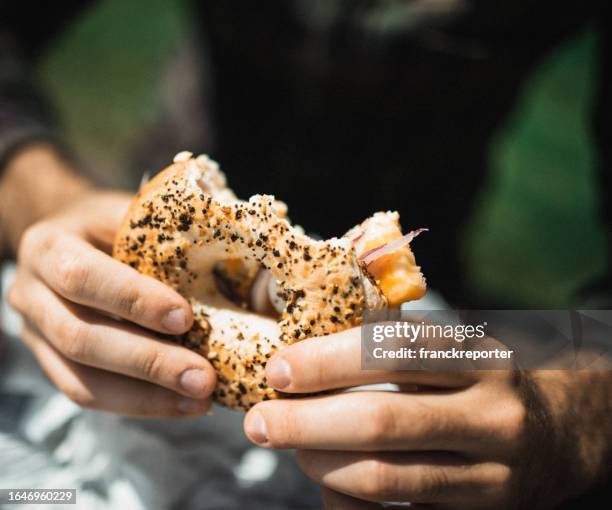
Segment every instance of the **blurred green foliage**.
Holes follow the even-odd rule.
[[[598,218],[599,188],[597,183],[595,149],[590,134],[598,55],[598,36],[588,31],[567,42],[542,63],[527,83],[513,113],[490,149],[490,180],[478,211],[470,228],[467,258],[474,287],[495,302],[507,300],[538,306],[562,306],[570,302],[579,287],[600,274],[607,267],[604,231]]]
[[[606,257],[603,229],[597,219],[597,190],[594,151],[589,135],[598,45],[596,34],[584,33],[562,46],[542,64],[525,86],[514,112],[490,149],[490,178],[468,233],[465,248],[468,270],[476,292],[497,302],[508,300],[539,306],[561,306],[567,303],[578,286],[603,271]],[[69,138],[81,153],[94,160],[115,178],[110,180],[119,186],[128,182],[119,170],[129,146],[142,132],[144,127],[155,122],[159,110],[156,100],[161,70],[180,40],[180,32],[188,23],[185,3],[179,0],[105,0],[84,12],[60,39],[44,61],[40,70],[42,79],[62,114]]]
[[[160,111],[157,103],[159,81],[165,65],[180,41],[179,34],[186,24],[185,2],[180,0],[105,0],[92,3],[92,7],[81,12],[56,43],[43,61],[40,68],[41,79],[59,109],[69,140],[87,160],[93,158],[98,169],[111,182],[122,185],[130,182],[122,168],[126,159],[126,152],[141,135],[144,127],[155,122]]]

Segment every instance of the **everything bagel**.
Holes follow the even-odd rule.
[[[112,255],[142,273],[153,277],[173,287],[191,303],[195,318],[192,330],[176,340],[206,357],[217,371],[218,383],[215,393],[217,401],[232,408],[245,410],[260,401],[279,397],[278,393],[266,384],[265,363],[277,350],[305,338],[322,336],[359,325],[364,309],[378,309],[421,297],[425,291],[425,282],[408,244],[418,232],[402,236],[397,212],[378,213],[349,231],[345,236],[322,241],[312,239],[286,219],[286,205],[267,195],[255,195],[247,201],[238,200],[226,184],[225,177],[216,164],[205,156],[194,157],[185,151],[176,156],[173,163],[143,187],[136,196],[117,234]]]

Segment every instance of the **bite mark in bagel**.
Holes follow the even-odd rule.
[[[259,401],[279,397],[279,393],[266,385],[265,368],[267,361],[277,350],[305,338],[322,336],[359,325],[364,309],[378,309],[423,296],[426,284],[407,243],[367,264],[359,258],[367,251],[401,237],[399,214],[391,212],[378,213],[341,237],[322,241],[312,239],[286,219],[286,205],[267,195],[255,195],[247,201],[238,200],[226,184],[225,177],[214,162],[205,156],[194,157],[185,152],[178,154],[172,164],[143,186],[136,196],[117,234],[112,255],[137,270],[170,285],[190,301],[195,319],[192,330],[176,340],[204,355],[217,370],[218,380],[215,396],[219,402],[232,408],[247,409]],[[267,294],[269,303],[262,303]]]

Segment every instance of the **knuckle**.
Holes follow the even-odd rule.
[[[384,402],[378,402],[371,408],[370,415],[365,432],[365,443],[372,445],[377,445],[385,442],[390,436],[394,435],[394,431],[396,426],[396,417],[393,408]]]
[[[58,265],[55,269],[57,277],[58,286],[57,290],[61,294],[69,299],[79,297],[82,293],[90,273],[90,269],[82,259],[73,255],[64,254],[60,259]]]
[[[485,465],[486,471],[482,473],[479,483],[481,490],[486,491],[487,498],[492,501],[507,501],[519,490],[518,481],[514,472],[508,465]]]
[[[157,350],[152,352],[148,352],[143,357],[141,371],[148,380],[155,381],[159,381],[164,377],[165,361],[165,356],[162,350]]]
[[[459,423],[453,423],[455,417],[445,413],[437,411],[433,406],[425,401],[415,401],[418,419],[412,429],[413,437],[428,437],[434,439],[441,435],[452,433],[454,428],[459,426]]]
[[[38,224],[34,224],[26,229],[23,233],[20,239],[18,249],[18,258],[26,254],[40,251],[40,244],[49,239],[44,233]]]
[[[422,468],[421,475],[417,481],[417,485],[414,489],[414,494],[421,498],[436,499],[443,495],[449,489],[449,478],[447,472],[442,468],[434,466]]]
[[[144,302],[144,297],[137,291],[133,290],[129,290],[117,297],[118,299],[117,306],[128,318],[137,318],[141,317],[146,309]]]
[[[486,410],[482,420],[480,420],[480,429],[483,436],[490,437],[502,443],[517,441],[523,436],[527,427],[527,412],[522,402],[518,399],[507,399],[502,403],[498,402],[491,408]]]
[[[511,440],[515,440],[523,436],[526,428],[527,417],[527,413],[525,408],[520,401],[517,401],[507,404],[501,411],[498,424],[500,432],[505,439]]]
[[[60,346],[60,349],[65,356],[74,361],[80,361],[84,360],[86,356],[88,335],[87,326],[83,323],[77,320],[66,320],[57,326],[57,340]]]
[[[513,471],[510,466],[504,465],[499,465],[493,470],[493,478],[492,483],[498,487],[502,488],[506,488],[512,486],[514,482],[514,476]]]
[[[393,500],[398,496],[400,485],[400,481],[397,470],[393,466],[378,459],[371,459],[367,461],[364,480],[363,492],[366,497],[370,499],[388,501]]]

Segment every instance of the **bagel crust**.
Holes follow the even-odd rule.
[[[302,339],[322,336],[359,325],[364,309],[384,308],[387,304],[385,296],[358,256],[351,239],[347,237],[319,241],[304,235],[300,228],[292,226],[285,217],[286,207],[269,195],[255,195],[247,201],[238,200],[225,183],[225,178],[216,164],[205,156],[194,158],[187,152],[176,155],[173,164],[162,171],[138,192],[117,234],[112,255],[142,273],[153,277],[171,286],[191,303],[195,319],[191,332],[173,339],[205,356],[217,371],[218,381],[214,396],[218,402],[231,408],[246,410],[260,401],[280,397],[279,393],[267,385],[265,375],[266,361],[278,350]],[[266,269],[276,282],[276,292],[284,307],[278,318],[261,315],[250,311],[244,302],[236,302],[220,291],[217,277],[220,265],[237,275],[242,289],[251,288],[259,270]]]

